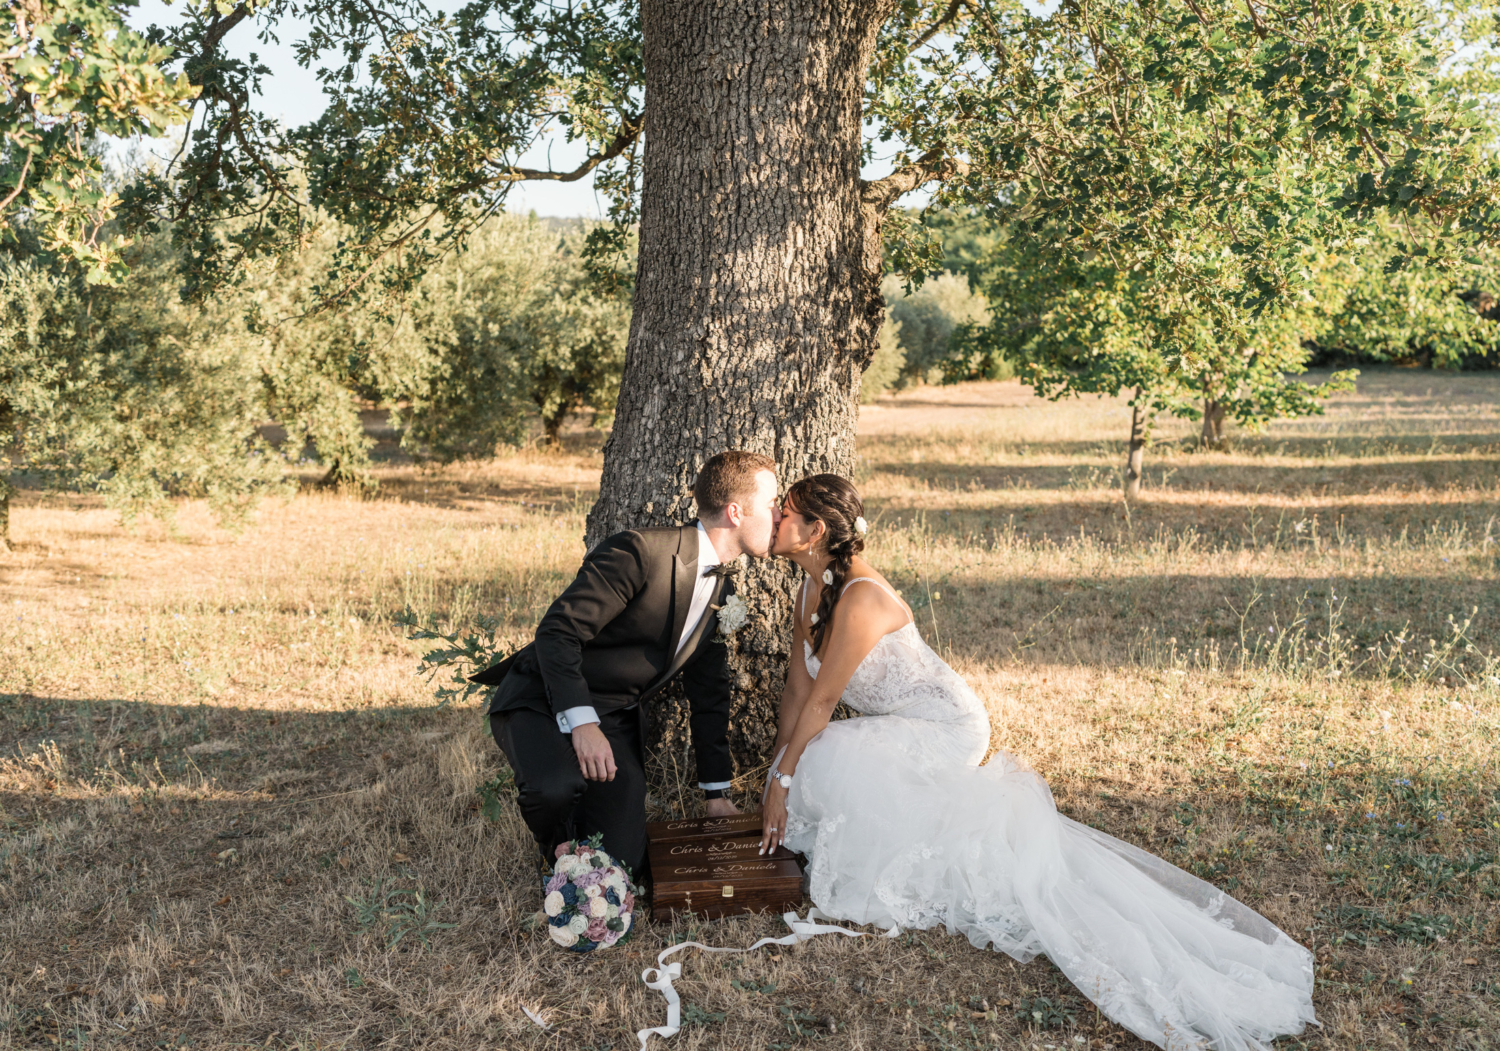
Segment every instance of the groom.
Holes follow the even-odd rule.
[[[740,556],[767,557],[780,515],[774,460],[757,452],[727,451],[711,458],[700,471],[693,490],[701,518],[688,526],[648,528],[614,534],[588,553],[576,577],[540,620],[533,643],[474,677],[475,682],[496,685],[488,711],[492,732],[514,771],[520,811],[549,864],[557,843],[599,832],[606,850],[641,878],[646,857],[644,751],[645,704],[679,674],[691,706],[691,731],[709,817],[738,813],[726,795],[733,772],[727,740],[732,684],[724,646],[714,641],[718,610],[730,592],[729,580]]]

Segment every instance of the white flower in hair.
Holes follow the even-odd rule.
[[[866,535],[868,531],[868,524],[866,520],[863,516],[857,516],[854,523],[855,532],[862,537]]]
[[[831,569],[825,569],[822,575],[822,580],[825,585],[831,586],[834,582],[834,576]]]

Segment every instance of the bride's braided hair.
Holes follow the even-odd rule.
[[[787,499],[792,509],[810,519],[821,521],[825,527],[823,542],[831,559],[832,584],[824,583],[811,632],[814,653],[820,651],[843,587],[849,575],[853,558],[864,550],[865,542],[856,529],[856,522],[863,514],[863,502],[854,486],[840,475],[824,473],[807,477],[793,484],[788,491]]]

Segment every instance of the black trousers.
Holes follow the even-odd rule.
[[[514,772],[520,810],[550,869],[558,843],[602,832],[604,849],[627,866],[637,881],[646,880],[647,841],[645,824],[644,713],[639,705],[635,709],[606,712],[601,717],[600,727],[611,745],[617,770],[614,780],[606,782],[585,780],[571,743],[571,735],[560,732],[555,717],[525,708],[491,714],[491,732]]]

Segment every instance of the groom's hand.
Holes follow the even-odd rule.
[[[600,781],[610,781],[614,779],[617,768],[609,742],[597,724],[589,723],[571,730],[572,744],[583,775],[587,780]]]

